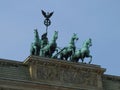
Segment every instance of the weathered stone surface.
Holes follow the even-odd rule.
[[[0,59],[0,90],[120,90],[120,77],[118,76],[105,75],[103,74],[105,70],[106,69],[102,68],[98,65],[88,64],[76,63],[60,60],[45,58],[34,56],[30,56],[23,62],[15,61],[3,59]]]
[[[86,89],[92,88],[90,89],[94,90],[100,89],[102,90],[102,83],[101,76],[105,70],[106,69],[104,69],[97,65],[95,65],[76,63],[65,61],[53,59],[44,58],[33,56],[29,56],[31,57],[28,57],[24,63],[25,64],[29,65],[30,67],[31,78],[36,81],[37,81],[49,84],[50,85],[63,86],[67,87],[71,87],[71,88],[73,87],[79,89],[81,88]]]
[[[104,90],[120,90],[120,76],[115,76],[109,75],[105,75],[101,78],[103,78],[103,86]]]
[[[3,78],[10,78],[15,79],[26,80],[30,79],[29,69],[27,65],[23,65],[23,63],[22,62],[14,61],[0,59],[0,77]]]

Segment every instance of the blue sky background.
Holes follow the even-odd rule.
[[[33,29],[37,28],[40,36],[45,32],[45,27],[43,23],[44,18],[43,17],[41,13],[41,9],[45,10],[46,11],[54,11],[54,13],[51,19],[52,23],[52,24],[49,28],[48,34],[49,40],[50,41],[54,31],[56,30],[59,31],[58,46],[61,47],[67,46],[73,33],[77,33],[79,37],[79,41],[75,43],[77,48],[81,48],[81,46],[84,40],[88,39],[89,37],[92,38],[93,46],[90,48],[91,52],[92,57],[93,55],[93,60],[92,64],[96,64],[100,65],[104,68],[107,68],[106,74],[119,75],[120,77],[120,70],[119,72],[120,66],[120,0],[0,0],[0,58],[15,60],[22,61],[26,59],[30,54],[30,45],[32,41],[33,43],[34,38]],[[86,63],[89,59],[85,59]]]

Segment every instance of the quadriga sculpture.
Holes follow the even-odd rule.
[[[74,33],[71,39],[68,47],[64,47],[60,52],[60,59],[63,60],[68,60],[69,56],[71,59],[71,54],[72,56],[75,52],[76,47],[75,44],[75,40],[76,40],[80,39],[76,36],[78,35]]]
[[[31,43],[30,55],[37,55],[38,56],[40,51],[41,45],[41,40],[39,39],[39,35],[37,29],[34,29],[34,42]]]
[[[90,54],[90,50],[89,49],[91,45],[92,47],[92,41],[90,37],[89,39],[84,42],[81,49],[75,52],[76,53],[72,55],[71,61],[74,62],[78,62],[80,58],[82,60],[82,64],[84,62],[84,58],[87,57],[91,58],[90,59],[89,64],[90,64],[92,60],[92,56]]]
[[[50,43],[45,46],[46,47],[41,48],[40,52],[40,56],[47,57],[51,58],[53,53],[56,51],[57,45],[56,41],[58,38],[58,31],[55,31],[52,39]]]

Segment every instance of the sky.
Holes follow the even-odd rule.
[[[120,76],[120,70],[119,72],[120,66],[120,0],[0,0],[0,58],[8,59],[13,60],[20,61],[24,61],[30,54],[30,46],[31,44],[34,40],[34,35],[33,31],[37,28],[40,36],[44,33],[45,33],[45,29],[46,29],[43,23],[44,19],[44,18],[41,13],[41,9],[47,12],[51,12],[54,11],[54,13],[52,17],[51,18],[51,26],[49,26],[48,30],[48,34],[49,42],[52,38],[52,36],[55,30],[59,32],[59,34],[57,42],[58,46],[62,48],[66,46],[68,46],[69,41],[73,34],[73,33],[77,33],[79,39],[76,43],[76,45],[77,49],[81,48],[82,44],[86,39],[91,38],[92,38],[92,47],[90,47],[90,53],[93,57],[92,65],[93,64],[101,65],[102,68],[106,68],[107,69],[105,73],[106,74],[108,74]],[[86,62],[90,61],[86,57],[85,62]]]

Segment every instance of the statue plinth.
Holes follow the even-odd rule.
[[[72,90],[103,90],[102,87],[102,79],[101,77],[105,71],[106,70],[98,65],[89,64],[77,63],[66,61],[53,59],[41,57],[35,56],[30,56],[24,61],[24,65],[25,64],[29,65],[29,69],[30,75],[33,81],[36,81],[44,83],[49,85],[58,86],[64,87],[73,88]]]

